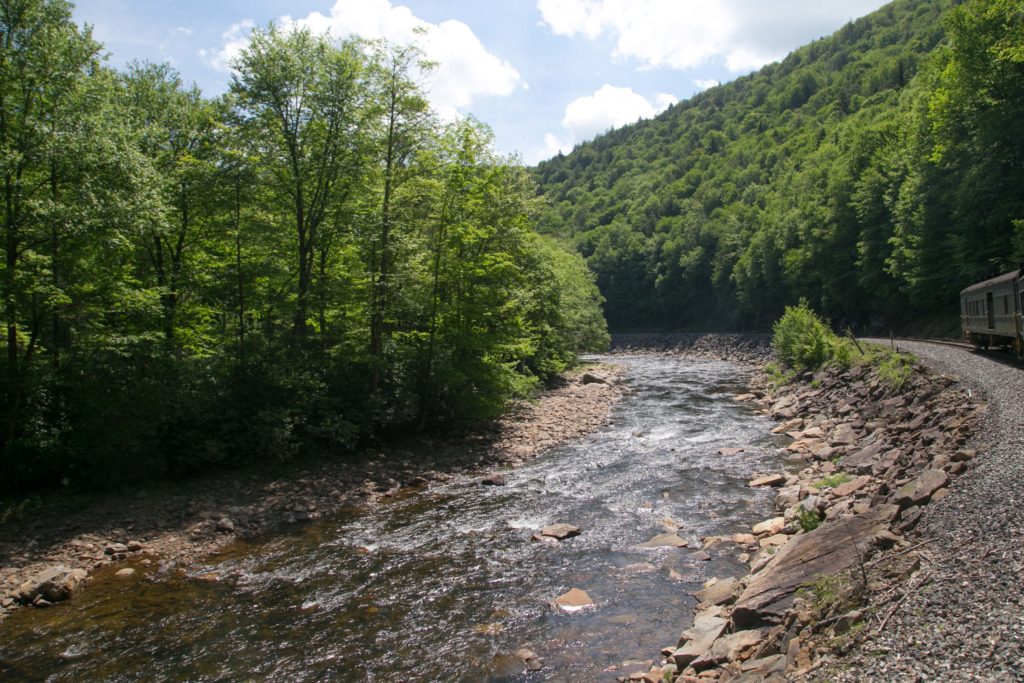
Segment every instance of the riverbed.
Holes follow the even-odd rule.
[[[463,476],[307,525],[301,532],[238,543],[183,576],[152,577],[153,567],[139,567],[135,579],[114,578],[115,567],[103,570],[84,593],[69,603],[40,610],[21,610],[0,627],[0,678],[12,680],[224,680],[605,681],[638,669],[689,624],[694,591],[711,576],[741,575],[740,549],[727,543],[698,554],[701,537],[744,531],[771,512],[770,494],[745,485],[755,472],[779,469],[771,420],[732,398],[747,386],[750,370],[730,363],[677,356],[618,356],[601,359],[624,366],[629,393],[615,408],[608,426],[505,473],[506,486],[484,488],[477,477]],[[587,591],[595,606],[570,613],[552,609],[550,602],[573,587]],[[579,526],[582,534],[558,543],[530,541],[539,528],[554,522]],[[639,545],[671,529],[690,544],[688,548],[644,548]],[[525,648],[537,655],[544,668],[530,674],[516,652]],[[744,447],[745,451],[720,455],[719,448]]]

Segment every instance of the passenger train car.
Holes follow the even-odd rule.
[[[1012,349],[1020,356],[1024,356],[1024,339],[1022,327],[1022,312],[1024,308],[1024,269],[1013,271],[968,287],[960,292],[962,329],[965,339],[973,343],[976,348],[987,348],[991,346],[1000,346]]]

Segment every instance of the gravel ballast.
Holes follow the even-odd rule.
[[[921,575],[920,587],[907,593],[879,633],[872,633],[844,657],[814,674],[818,681],[1024,681],[1024,469],[1024,370],[1000,354],[976,354],[961,348],[914,342],[899,342],[900,349],[915,353],[922,363],[936,371],[959,377],[963,388],[990,405],[986,419],[971,445],[979,452],[968,472],[958,479],[946,498],[927,507],[916,531],[916,542],[923,542]]]

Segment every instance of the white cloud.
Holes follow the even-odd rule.
[[[659,92],[653,103],[630,88],[617,87],[605,84],[592,95],[578,98],[566,107],[562,124],[572,135],[575,140],[586,139],[598,133],[633,122],[640,118],[650,118],[677,101],[676,97]]]
[[[418,44],[424,51],[426,58],[439,64],[426,82],[432,104],[441,116],[451,119],[480,96],[506,96],[528,85],[513,66],[487,50],[468,25],[455,19],[434,24],[419,20],[408,7],[392,4],[390,0],[336,0],[328,16],[315,11],[302,18],[280,17],[278,25],[304,27],[316,33],[328,33],[337,37],[357,35],[370,39],[382,38],[393,44]],[[246,43],[245,37],[254,25],[249,20],[234,25],[224,35],[225,45],[219,50],[202,55],[215,67],[225,69]]]
[[[692,68],[716,60],[723,61],[729,70],[737,73],[752,70],[784,56],[792,47],[831,33],[847,21],[883,6],[886,0],[845,0],[841,2],[822,2],[818,0],[720,0],[712,2],[705,0],[536,0],[543,20],[555,34],[569,36],[581,35],[592,40],[606,34],[616,40],[613,57],[636,60],[644,67]]]
[[[229,71],[233,62],[248,44],[249,34],[255,26],[255,22],[249,18],[231,25],[222,35],[224,42],[223,46],[218,50],[209,50],[203,49],[199,50],[199,55],[204,59],[215,69],[221,71]]]
[[[551,157],[560,152],[565,153],[571,151],[575,144],[602,132],[634,122],[641,118],[651,118],[678,101],[676,97],[667,93],[657,93],[652,101],[628,87],[618,87],[606,83],[591,95],[580,97],[569,103],[565,109],[562,123],[564,134],[546,133],[544,143],[526,160],[531,163]]]
[[[573,148],[573,143],[571,139],[567,141],[560,138],[556,135],[548,132],[544,137],[544,142],[542,146],[538,148],[528,161],[530,163],[534,163],[537,161],[550,158],[560,153],[565,154],[569,153]]]
[[[694,83],[701,91],[706,90],[712,87],[719,85],[718,81],[714,79],[695,79]]]

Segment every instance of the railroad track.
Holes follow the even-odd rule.
[[[903,338],[894,338],[894,341],[907,341],[929,343],[964,348],[970,350],[974,350],[974,345],[968,342],[962,340],[948,339],[922,338],[914,337],[907,337]]]
[[[914,342],[934,344],[955,347],[987,356],[1004,363],[1008,363],[1020,367],[1024,367],[1024,359],[1015,355],[1012,350],[1007,350],[997,347],[989,349],[978,349],[972,343],[961,340],[909,337],[899,337],[881,341],[900,342]]]

